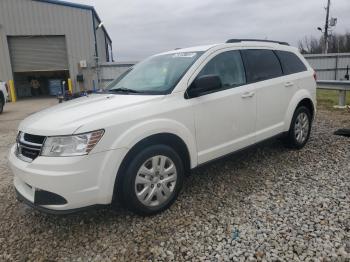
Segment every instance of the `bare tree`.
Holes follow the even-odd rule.
[[[329,36],[328,39],[328,53],[350,52],[350,32],[348,32],[344,34],[334,34]],[[324,45],[324,39],[325,38],[321,37],[318,39],[312,36],[307,37],[306,35],[303,39],[298,42],[298,46],[301,53],[308,54],[313,54],[322,53],[322,52]]]

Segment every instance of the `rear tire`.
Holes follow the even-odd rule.
[[[312,119],[310,111],[307,107],[303,106],[300,106],[295,110],[288,133],[285,139],[286,145],[287,147],[295,149],[299,149],[303,148],[309,139],[311,130]]]
[[[153,145],[137,153],[129,163],[123,173],[118,187],[120,199],[123,206],[135,213],[144,216],[156,214],[170,207],[176,199],[182,187],[184,175],[184,169],[182,160],[176,151],[170,147],[165,145]]]

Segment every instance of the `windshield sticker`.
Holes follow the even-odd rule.
[[[171,57],[176,58],[180,57],[187,58],[192,58],[198,54],[194,52],[187,52],[185,53],[176,53]]]

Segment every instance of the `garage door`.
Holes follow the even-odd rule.
[[[22,36],[20,37],[9,37],[8,40],[13,72],[47,71],[68,70],[68,65],[66,43],[64,36]]]

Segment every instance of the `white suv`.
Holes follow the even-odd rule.
[[[36,208],[54,213],[67,213],[91,206],[112,204],[117,200],[134,212],[145,215],[157,213],[169,207],[177,198],[186,173],[197,166],[278,135],[283,135],[289,146],[300,150],[308,140],[315,111],[315,101],[316,86],[313,70],[299,53],[297,49],[280,42],[235,39],[220,44],[175,50],[153,56],[139,63],[109,85],[107,92],[91,95],[52,107],[30,116],[20,124],[17,141],[10,151],[9,159],[14,175],[14,183],[19,199]]]
[[[0,114],[2,114],[3,110],[4,107],[8,99],[8,96],[7,83],[0,80]]]

